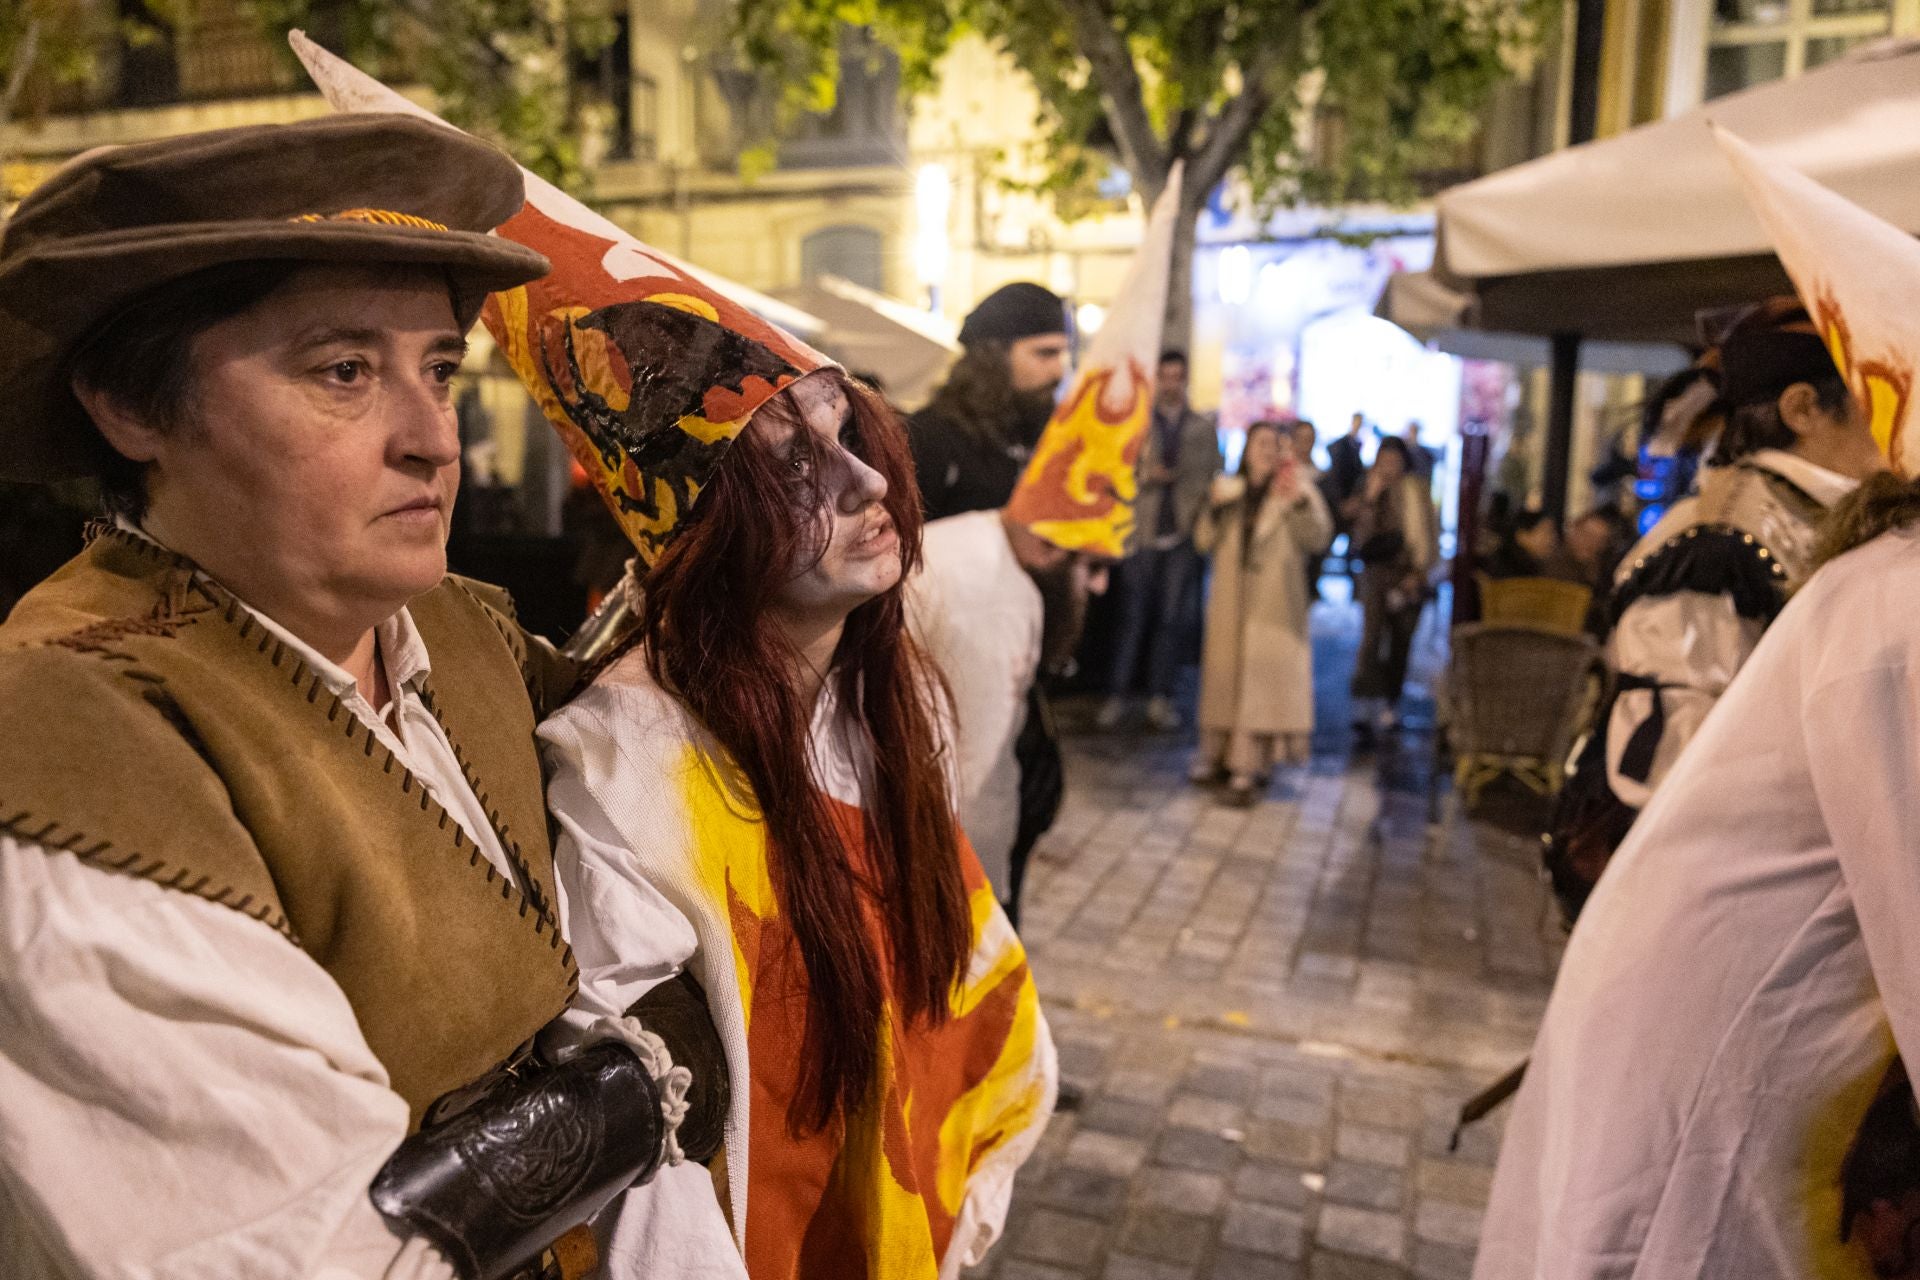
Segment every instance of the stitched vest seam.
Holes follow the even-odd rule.
[[[252,894],[238,894],[232,885],[211,886],[209,876],[203,876],[191,886],[181,883],[189,871],[179,867],[171,879],[162,879],[169,863],[131,850],[113,859],[107,856],[115,847],[104,839],[85,849],[79,848],[90,839],[78,829],[66,828],[57,820],[48,820],[37,830],[27,829],[36,817],[28,810],[20,810],[0,820],[0,834],[56,852],[71,853],[82,863],[99,869],[149,880],[164,888],[189,894],[238,912],[275,930],[295,945],[302,945],[286,917],[269,903],[254,908]],[[72,830],[72,834],[56,841],[52,834],[63,829]],[[0,813],[8,807],[0,802]]]
[[[131,849],[114,860],[106,856],[114,847],[111,841],[99,840],[82,850],[89,838],[76,827],[66,839],[53,840],[53,833],[63,828],[58,819],[47,820],[37,831],[26,830],[35,815],[22,809],[0,822],[0,832],[46,849],[73,854],[79,862],[119,874],[125,874],[232,909],[275,930],[298,947],[302,944],[286,916],[269,902],[253,908],[253,894],[238,894],[231,884],[213,885],[211,876],[202,875],[190,885],[184,882],[190,871],[182,866],[166,877],[168,862]],[[128,664],[113,674],[144,686],[138,695],[180,733],[186,745],[203,759],[208,757],[203,744],[165,696],[166,678],[139,666],[134,654],[112,647],[115,642],[138,636],[173,638],[181,628],[193,624],[204,610],[184,612],[173,609],[170,596],[163,596],[146,617],[105,618],[44,642],[107,662]],[[89,540],[110,532],[121,542],[155,554],[149,557],[184,565],[181,560],[98,521],[88,529]]]
[[[488,619],[506,645],[519,671],[523,685],[535,710],[536,720],[544,718],[549,710],[543,697],[537,695],[535,689],[536,682],[525,636],[517,630],[517,617],[510,616],[503,622],[499,611],[482,599],[456,577],[450,575],[445,581],[457,590]]]
[[[535,935],[547,938],[550,950],[559,950],[569,985],[577,988],[578,974],[570,948],[564,943],[558,924],[544,904],[544,896],[537,888],[538,881],[530,872],[517,843],[512,839],[470,765],[456,744],[454,754],[465,781],[485,810],[507,856],[540,900],[535,903]],[[277,672],[284,666],[292,652],[262,626],[262,642],[254,651],[265,657]],[[527,897],[490,863],[485,862],[488,885],[499,880],[502,900],[512,901],[517,894],[521,898],[519,916],[524,919],[526,915]],[[232,607],[229,611],[215,611],[215,615],[233,626],[237,617],[248,614],[230,593],[212,584],[201,584],[201,590],[212,596],[225,598]],[[363,758],[372,760],[378,739],[372,727],[364,724],[357,716],[349,715],[347,733],[350,742],[356,729],[364,731]],[[382,772],[391,777],[399,760],[389,747],[380,760]],[[453,746],[453,739],[429,697],[423,696],[422,703],[447,735],[448,743]],[[296,670],[290,674],[289,683],[297,687],[310,670],[306,662],[296,659]],[[412,794],[412,771],[400,766],[402,794]],[[422,785],[420,799],[422,812],[429,812],[438,805]],[[481,860],[477,846],[469,860],[469,867]],[[481,603],[461,586],[462,594],[477,606]],[[318,714],[317,696],[306,699]],[[336,709],[327,719],[334,720],[339,716]],[[455,843],[453,847],[456,853],[464,839]],[[484,610],[489,619],[493,621],[493,611]],[[524,685],[526,671],[522,665],[521,670]],[[313,672],[313,679],[319,681],[319,675]],[[453,825],[459,831],[457,820]]]
[[[570,948],[565,942],[556,917],[545,900],[545,895],[511,832],[490,800],[460,745],[440,714],[435,693],[429,680],[423,678],[420,691],[421,702],[444,734],[464,780],[477,798],[510,862],[528,887],[528,892],[520,893],[519,914],[525,918],[529,904],[535,909],[535,934],[548,937],[550,949],[563,948],[562,960],[573,980],[577,983],[577,970]],[[476,845],[469,862],[480,858],[480,851]]]
[[[550,951],[558,950],[569,988],[577,990],[578,972],[570,949],[525,859],[478,780],[435,707],[435,698],[424,689],[424,679],[422,702],[445,733],[465,782],[481,804],[507,856],[534,895],[535,935],[547,939]],[[192,577],[193,588],[209,601],[209,607],[190,614],[176,614],[175,630],[209,613],[235,629],[243,641],[256,628],[257,620],[230,591]],[[89,540],[104,536],[143,553],[149,558],[164,561],[191,575],[195,567],[187,559],[101,521],[89,528]],[[530,898],[482,856],[475,844],[468,861],[469,868],[484,862],[487,884],[500,883],[502,900],[520,899],[518,917],[525,919]],[[448,581],[487,617],[508,647],[530,696],[528,667],[493,611],[464,586],[449,577]],[[259,626],[260,640],[253,650],[267,659],[276,672],[282,668],[291,650],[263,626]],[[242,911],[250,917],[268,923],[298,946],[298,939],[284,915],[265,905],[260,912]],[[351,743],[356,730],[364,733],[363,759],[372,759],[378,739],[372,727],[363,723],[357,716],[347,716],[346,737]],[[178,884],[171,884],[159,878],[169,864],[156,858],[151,864],[131,873],[180,891],[191,892]],[[131,666],[118,674],[153,685],[155,694],[165,689],[165,677]],[[336,722],[344,705],[337,694],[323,714],[317,704],[317,692],[310,690],[305,702],[330,723]],[[438,827],[444,831],[451,816],[421,785],[419,798],[422,811],[430,813],[437,807],[442,815]],[[289,682],[297,688],[310,672],[315,686],[322,685],[321,677],[303,660],[297,660]],[[134,663],[133,655],[101,648],[76,650],[107,659]],[[381,763],[382,772],[391,776],[398,758],[388,748]],[[120,864],[102,863],[124,873],[143,856],[135,852]],[[402,794],[412,794],[414,775],[402,765]],[[468,842],[457,820],[453,821],[455,853]],[[110,619],[78,629],[74,635],[93,631],[118,621]],[[197,745],[197,735],[186,734],[190,746],[205,758],[205,751]],[[171,714],[166,718],[179,730],[191,729]],[[0,823],[0,830],[12,834],[13,819]],[[164,595],[155,612],[164,611],[168,602]],[[70,638],[63,636],[45,643],[62,644]],[[208,893],[196,895],[231,905]],[[154,695],[142,694],[149,703],[157,703]],[[58,830],[58,822],[49,822],[47,830]],[[176,872],[176,878],[184,878],[185,868]],[[231,895],[233,889],[227,886],[222,895]],[[24,810],[17,817],[23,820],[29,816]],[[156,709],[166,716],[166,710],[156,704]],[[146,632],[121,632],[122,636]]]

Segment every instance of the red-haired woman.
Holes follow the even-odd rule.
[[[902,428],[878,400],[830,367],[795,381],[757,411],[643,578],[642,621],[631,643],[573,704],[543,728],[562,834],[556,859],[587,1012],[617,1016],[652,986],[685,968],[702,984],[728,1052],[731,1101],[717,1195],[751,1277],[948,1277],[980,1257],[1001,1227],[1014,1171],[1033,1147],[1052,1104],[1056,1064],[1022,951],[956,824],[939,682],[903,628],[901,583],[918,559],[922,519]],[[629,1197],[610,1241],[620,1261],[665,1275],[697,1253],[669,1197]]]

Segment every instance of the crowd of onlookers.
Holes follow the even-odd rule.
[[[1314,682],[1308,616],[1330,565],[1351,575],[1364,622],[1352,680],[1354,732],[1363,748],[1396,724],[1414,637],[1441,559],[1433,479],[1437,461],[1411,422],[1402,436],[1373,434],[1362,413],[1321,452],[1314,423],[1292,418],[1265,418],[1250,425],[1236,466],[1225,469],[1213,421],[1187,402],[1187,360],[1171,350],[1160,361],[1152,423],[1141,467],[1136,549],[1118,567],[1118,627],[1099,727],[1121,728],[1145,658],[1145,723],[1160,732],[1180,726],[1173,695],[1191,601],[1205,591],[1197,724],[1200,744],[1190,774],[1196,783],[1224,786],[1228,803],[1251,804],[1277,765],[1303,762],[1314,727]],[[1562,556],[1557,534],[1529,534],[1542,560]],[[1581,552],[1596,568],[1607,553]],[[1581,547],[1595,540],[1583,529]]]
[[[1324,575],[1349,576],[1363,622],[1350,684],[1353,735],[1363,750],[1397,727],[1415,634],[1442,574],[1435,452],[1420,441],[1418,422],[1393,436],[1355,412],[1345,432],[1322,446],[1315,423],[1274,416],[1251,424],[1236,465],[1225,467],[1211,420],[1188,404],[1186,358],[1171,350],[1160,361],[1152,424],[1141,467],[1137,548],[1118,566],[1110,667],[1096,724],[1109,732],[1126,726],[1136,690],[1146,692],[1141,718],[1150,729],[1167,733],[1181,726],[1173,692],[1194,616],[1203,618],[1194,782],[1224,787],[1229,803],[1252,803],[1277,765],[1303,761],[1314,725],[1309,609],[1322,595]],[[1496,498],[1471,551],[1474,583],[1544,579],[1583,588],[1581,628],[1599,640],[1606,634],[1608,590],[1636,535],[1633,520],[1617,503],[1603,503],[1568,521]],[[1476,617],[1475,601],[1457,602],[1457,618]]]

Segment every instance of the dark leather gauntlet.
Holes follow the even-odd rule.
[[[397,1231],[430,1239],[465,1280],[503,1280],[537,1259],[547,1246],[592,1215],[628,1186],[648,1181],[662,1164],[666,1128],[660,1091],[644,1065],[625,1043],[609,1041],[593,1045],[563,1065],[528,1066],[498,1077],[461,1110],[406,1139],[382,1169],[370,1188],[374,1206]]]
[[[688,1068],[693,1080],[686,1096],[687,1109],[676,1132],[680,1147],[686,1158],[705,1165],[721,1152],[730,1098],[730,1084],[724,1050],[701,988],[690,975],[683,973],[654,987],[626,1012],[665,1043],[674,1065]]]

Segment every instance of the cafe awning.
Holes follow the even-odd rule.
[[[1456,327],[1539,335],[1564,333],[1628,342],[1690,342],[1695,313],[1791,288],[1704,123],[1710,120],[1910,232],[1920,233],[1920,41],[1887,41],[1795,79],[1763,85],[1608,139],[1574,147],[1454,188],[1438,197],[1437,250],[1433,271],[1396,279],[1383,311],[1389,318],[1425,334]]]
[[[780,291],[781,298],[817,318],[823,328],[811,341],[854,373],[875,376],[883,382],[888,399],[901,409],[912,410],[925,404],[960,350],[952,325],[943,318],[829,273],[799,287]]]

